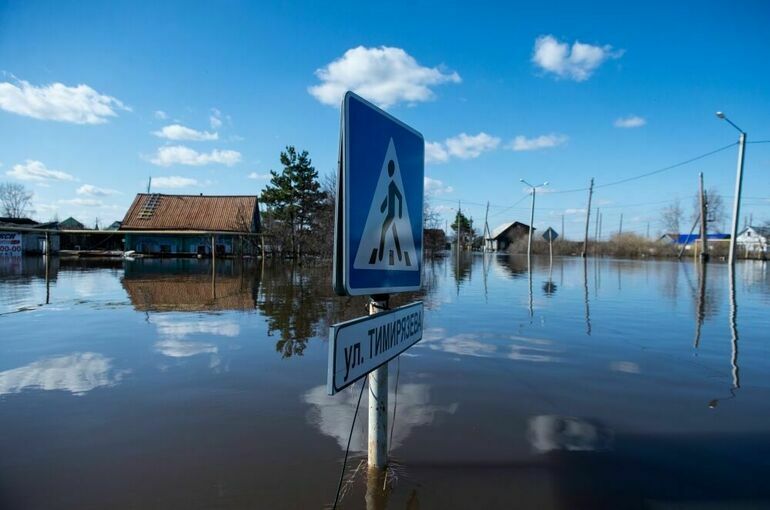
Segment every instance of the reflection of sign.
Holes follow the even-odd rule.
[[[334,325],[330,329],[327,388],[329,394],[333,395],[389,361],[421,339],[423,331],[423,302],[418,302],[375,315],[363,317]]]
[[[557,239],[559,235],[553,228],[549,227],[543,234],[542,236],[545,240],[550,242]]]
[[[20,257],[22,254],[22,234],[14,232],[0,232],[0,257]]]
[[[424,141],[421,134],[349,91],[343,102],[339,183],[335,239],[334,284],[337,293],[351,295],[379,294],[417,290],[421,285],[422,262],[422,218],[424,175]]]

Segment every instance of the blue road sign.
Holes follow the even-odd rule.
[[[416,290],[420,288],[422,270],[423,205],[424,171],[424,139],[420,133],[353,93],[347,92],[343,101],[340,155],[341,159],[337,198],[334,269],[333,279],[336,291],[340,294],[354,295],[383,294]]]

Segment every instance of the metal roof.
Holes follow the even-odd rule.
[[[180,230],[238,232],[250,232],[253,227],[252,220],[257,212],[258,202],[256,196],[167,195],[163,194],[142,194],[137,195],[125,216],[119,230]]]
[[[518,224],[529,229],[528,225],[515,221],[511,221],[513,222],[508,222],[500,225],[494,229],[491,233],[490,239],[495,239],[498,237],[514,225]],[[537,229],[532,229],[535,230]]]
[[[770,226],[748,226],[741,231],[739,235],[743,235],[749,228],[759,235],[765,237],[770,237]]]

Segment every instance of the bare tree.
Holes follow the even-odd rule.
[[[725,206],[723,198],[718,192],[717,188],[713,187],[705,192],[707,212],[707,220],[711,224],[710,228],[717,230],[722,230],[726,216]],[[693,198],[692,212],[690,216],[691,221],[695,222],[700,216],[700,203],[698,193],[696,193]]]
[[[684,214],[678,198],[670,204],[662,209],[660,219],[663,228],[666,233],[680,233],[680,225]]]
[[[15,183],[4,183],[0,185],[0,205],[4,216],[12,218],[21,218],[34,213],[31,207],[31,202],[33,194],[26,189],[23,185]]]

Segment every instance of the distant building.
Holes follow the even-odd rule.
[[[0,226],[5,227],[0,232],[0,257],[9,257],[20,256],[24,254],[40,254],[46,252],[46,233],[30,231],[28,229],[42,230],[58,228],[56,223],[39,223],[28,218],[12,218],[0,217]],[[58,233],[49,233],[50,251],[54,253],[60,251],[60,237]],[[19,231],[6,230],[6,228],[20,227]]]
[[[668,240],[678,246],[683,246],[688,247],[700,241],[700,234],[684,234],[670,233],[661,236],[660,240]],[[706,237],[707,243],[711,244],[719,242],[723,242],[730,239],[730,234],[720,233],[709,233]]]
[[[72,217],[68,217],[68,218],[58,223],[60,229],[65,230],[85,230],[85,225]]]
[[[485,247],[486,251],[505,251],[515,241],[528,235],[530,227],[528,225],[515,221],[500,225],[494,229],[485,240]]]
[[[211,239],[209,235],[185,234],[184,231],[217,232],[215,240],[217,254],[236,254],[240,249],[241,235],[259,232],[260,222],[257,196],[215,196],[191,195],[138,194],[126,214],[118,231],[125,232],[125,251],[133,250],[138,253],[160,255],[211,255]],[[144,231],[132,234],[131,231]]]
[[[114,222],[109,225],[109,226],[104,229],[106,230],[119,230],[122,224],[122,222],[120,221],[114,221]]]
[[[736,243],[744,252],[748,256],[766,256],[769,250],[770,234],[770,227],[748,226],[736,236]]]

